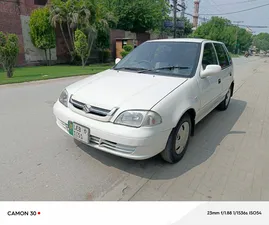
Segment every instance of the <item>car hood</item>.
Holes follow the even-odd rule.
[[[94,106],[107,109],[111,109],[115,107],[130,109],[150,109],[163,98],[176,88],[182,84],[188,79],[185,78],[164,76],[132,72],[120,71],[110,69],[77,82],[68,87],[67,91],[72,94],[72,98],[78,101]]]

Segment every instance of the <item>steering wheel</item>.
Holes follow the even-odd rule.
[[[146,60],[142,60],[137,63],[139,64],[144,64],[142,63],[147,64],[146,67],[146,68],[151,69],[152,67],[152,66],[151,62],[150,62]]]

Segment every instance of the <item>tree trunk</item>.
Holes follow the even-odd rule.
[[[84,57],[81,58],[82,62],[82,66],[84,69],[85,65],[85,61]]]
[[[6,69],[7,73],[7,77],[9,78],[13,77],[13,68],[11,67],[9,67]]]
[[[75,34],[74,29],[71,29],[72,39],[74,45],[75,42]]]
[[[71,42],[72,52],[74,52],[74,40],[71,29],[70,28],[69,24],[67,24],[68,31],[69,35],[69,39]]]
[[[86,59],[86,63],[87,62],[90,56],[91,51],[94,40],[94,37],[93,37],[89,46],[88,50],[88,54]]]
[[[49,66],[51,66],[51,49],[47,50],[49,51]]]
[[[61,23],[60,22],[60,27],[63,38],[69,53],[72,59],[73,62],[73,57],[68,43],[64,34],[63,28]]]
[[[47,50],[48,49],[44,49],[46,62],[47,66],[50,65],[48,63]]]

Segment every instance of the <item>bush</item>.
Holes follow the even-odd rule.
[[[120,53],[123,58],[129,54],[133,49],[133,46],[129,45],[125,45],[124,47],[123,45],[123,51]]]
[[[19,52],[19,48],[18,39],[17,35],[13,34],[4,34],[4,33],[0,31],[0,62],[3,66],[4,69],[7,73],[7,77],[10,78],[13,76],[13,69],[15,65]]]
[[[129,52],[123,51],[120,53],[123,58],[129,54]]]
[[[133,50],[133,46],[131,45],[124,45],[123,47],[124,51],[129,52],[131,52]]]

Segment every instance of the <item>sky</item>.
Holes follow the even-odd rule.
[[[233,12],[251,8],[255,7],[269,3],[269,0],[200,0],[200,6],[199,15],[208,19],[210,19],[211,15],[201,15],[204,14],[217,14]],[[242,25],[243,24],[247,25],[262,26],[269,26],[269,5],[260,8],[251,10],[251,11],[244,12],[228,15],[218,15],[224,17],[232,21],[232,22],[237,21],[243,21]],[[184,0],[187,7],[186,12],[193,14],[194,10],[194,0]],[[255,35],[261,32],[265,32],[269,33],[269,28],[251,28]],[[192,17],[188,16],[187,17],[192,21]],[[179,4],[182,0],[177,0]],[[199,22],[201,21],[199,18]]]

